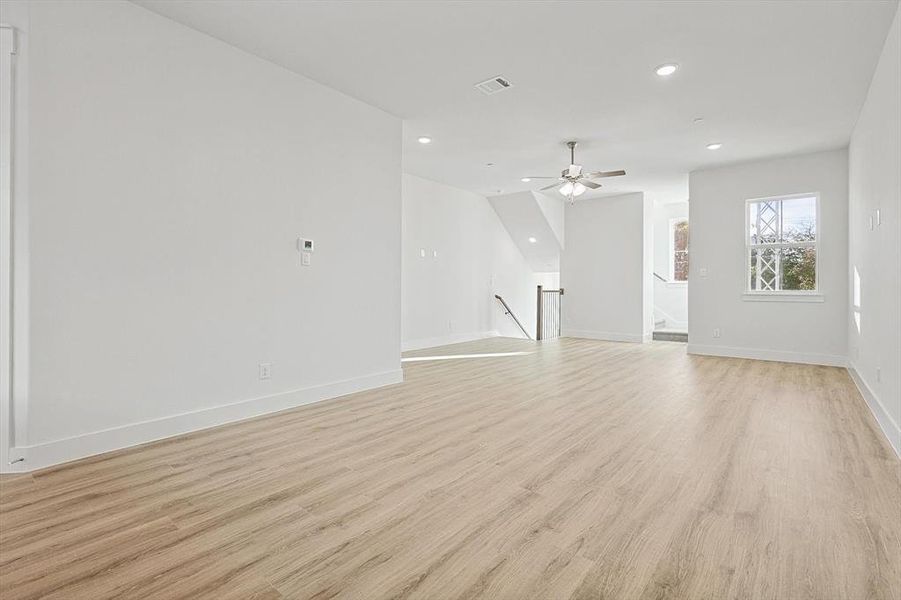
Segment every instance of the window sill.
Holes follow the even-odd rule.
[[[816,292],[745,292],[742,296],[743,301],[776,302],[800,302],[821,303],[825,301],[824,294]]]

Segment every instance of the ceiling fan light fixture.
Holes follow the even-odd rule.
[[[574,197],[579,196],[585,192],[587,188],[583,184],[576,182],[567,181],[560,187],[558,191],[563,195],[568,197],[570,196]]]

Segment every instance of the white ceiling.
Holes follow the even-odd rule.
[[[307,76],[405,119],[404,169],[410,173],[484,194],[540,188],[518,181],[524,175],[556,174],[569,163],[564,140],[581,140],[576,160],[591,170],[626,169],[628,176],[605,182],[606,193],[642,191],[658,202],[687,199],[687,174],[690,170],[761,157],[840,147],[848,141],[897,5],[897,0],[834,2],[463,2],[353,1],[349,2],[136,0],[138,4]],[[508,77],[515,87],[492,96],[483,96],[472,84],[497,75]],[[672,60],[682,66],[669,80],[655,76],[654,66]],[[426,147],[415,142],[419,135],[430,135],[435,141]],[[704,148],[712,140],[725,145],[715,153]]]

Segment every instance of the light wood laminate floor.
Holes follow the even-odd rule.
[[[626,344],[567,339],[539,344],[522,340],[490,339],[411,355],[524,352],[516,355],[405,362],[405,383],[0,481],[0,596],[4,599],[198,598],[275,600],[280,598],[703,599],[901,599],[901,468],[844,369],[686,355],[684,344]]]

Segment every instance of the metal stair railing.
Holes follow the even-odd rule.
[[[510,315],[524,335],[529,339],[533,339],[526,330],[511,309],[500,295],[495,294],[495,298],[501,303],[505,311],[505,315]]]

